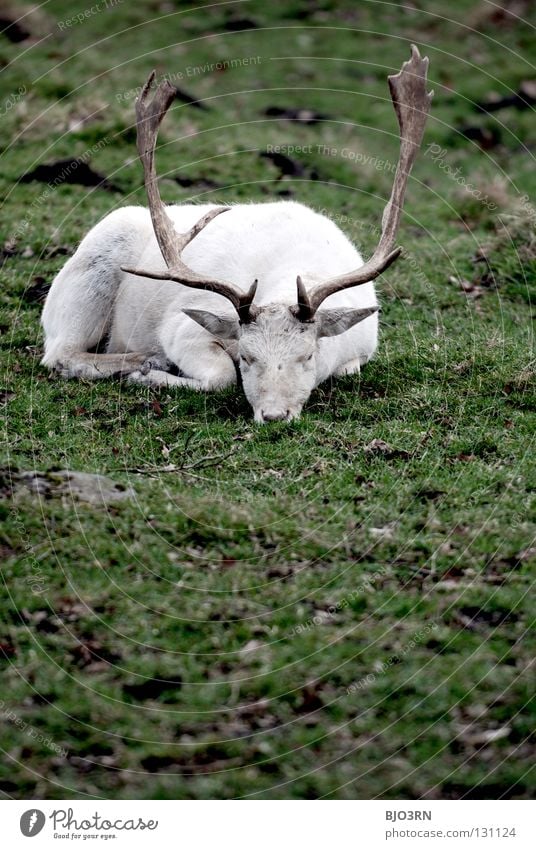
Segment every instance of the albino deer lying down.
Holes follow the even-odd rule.
[[[373,355],[377,346],[378,306],[372,281],[401,254],[395,243],[408,178],[422,138],[432,95],[426,92],[427,62],[412,45],[412,56],[397,75],[388,78],[401,136],[400,155],[391,196],[383,214],[381,239],[371,259],[364,264],[358,251],[331,220],[296,202],[238,204],[229,208],[210,205],[164,206],[159,195],[154,159],[158,128],[176,93],[167,80],[161,83],[151,101],[152,72],[136,104],[138,151],[143,164],[149,208],[129,207],[114,211],[92,229],[52,283],[41,318],[45,333],[44,364],[65,376],[93,379],[119,374],[128,375],[128,380],[155,386],[188,387],[209,392],[235,383],[239,374],[257,422],[288,420],[298,417],[313,388],[330,376],[356,373]],[[106,337],[107,354],[91,352]]]

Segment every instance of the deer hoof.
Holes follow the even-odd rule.
[[[164,355],[154,354],[156,355],[151,355],[145,360],[140,369],[141,374],[144,375],[153,370],[168,372],[172,364]]]

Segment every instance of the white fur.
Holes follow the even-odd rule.
[[[112,212],[92,229],[56,277],[47,298],[42,318],[45,335],[44,364],[69,376],[96,378],[113,372],[113,356],[101,362],[98,354],[82,356],[108,335],[108,355],[131,352],[131,362],[118,369],[130,374],[130,379],[155,385],[188,386],[206,391],[225,387],[237,381],[234,360],[239,363],[246,394],[259,421],[274,418],[291,418],[298,415],[312,388],[330,376],[355,372],[375,354],[379,321],[375,313],[339,335],[319,336],[323,311],[338,308],[344,310],[377,306],[372,282],[330,296],[322,305],[312,326],[300,325],[287,307],[296,304],[296,277],[300,274],[308,288],[324,279],[359,268],[363,260],[353,245],[330,219],[295,201],[260,204],[238,204],[212,221],[183,251],[183,259],[193,270],[209,278],[231,281],[246,290],[258,278],[255,306],[264,307],[257,320],[239,329],[233,306],[219,294],[195,290],[179,283],[142,278],[121,271],[121,266],[158,270],[165,268],[147,208],[127,207]],[[236,324],[235,341],[213,335],[184,313],[184,309],[204,310]],[[168,213],[178,233],[186,232],[205,213],[216,205],[167,206]],[[180,370],[181,377],[166,374],[166,359]],[[313,354],[305,363],[304,354]]]

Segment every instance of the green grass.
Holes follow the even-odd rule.
[[[20,45],[0,36],[2,105],[23,85],[28,93],[2,115],[1,239],[12,251],[2,266],[0,388],[4,389],[2,467],[21,470],[61,468],[105,474],[135,489],[134,499],[98,508],[63,497],[40,498],[19,488],[11,498],[5,473],[1,488],[0,729],[0,789],[6,797],[203,798],[528,798],[534,795],[533,611],[529,594],[534,576],[534,221],[519,199],[535,196],[533,111],[476,112],[473,105],[493,93],[508,94],[530,77],[531,23],[476,14],[473,0],[427,2],[423,12],[402,5],[344,0],[232,5],[125,3],[65,29],[56,25],[86,7],[53,0],[26,23],[47,39]],[[211,107],[205,111],[176,102],[162,130],[158,164],[164,200],[268,200],[287,195],[330,213],[368,256],[393,175],[342,154],[343,149],[396,162],[398,137],[384,79],[408,56],[413,40],[429,55],[435,99],[422,153],[413,171],[400,237],[407,255],[380,280],[383,335],[377,357],[360,375],[321,386],[297,423],[258,428],[239,389],[210,395],[150,391],[116,382],[62,382],[39,367],[42,340],[34,286],[49,283],[64,261],[91,225],[116,206],[145,202],[132,129],[133,100],[122,95],[141,84],[150,70],[185,75],[179,84]],[[90,165],[119,186],[119,193],[66,184],[52,189],[17,179],[35,166],[91,150]],[[280,180],[273,164],[258,155],[270,144],[312,145],[311,152],[293,155],[305,169],[303,178]],[[494,200],[495,211],[476,201],[425,152],[430,143],[446,149],[445,161]],[[324,122],[306,126],[264,116],[269,106],[309,108],[326,115]],[[485,151],[458,131],[468,125],[499,131],[499,143]],[[187,68],[244,57],[261,57],[253,64],[188,76]],[[181,188],[166,175],[215,181],[218,189]],[[257,24],[240,32],[225,28],[238,17]],[[450,277],[472,281],[478,290],[466,294]],[[366,450],[375,438],[387,442],[391,451]],[[483,249],[488,263],[471,261]]]

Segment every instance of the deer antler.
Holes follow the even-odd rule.
[[[399,73],[388,77],[391,96],[400,128],[400,153],[390,198],[383,212],[381,237],[372,258],[359,268],[351,272],[328,279],[308,293],[301,278],[297,277],[298,317],[303,321],[311,321],[322,302],[329,296],[339,291],[369,282],[377,277],[397,259],[403,249],[395,245],[408,179],[422,140],[433,94],[426,91],[428,58],[422,59],[416,45],[411,45],[412,58],[404,63]]]
[[[194,288],[215,292],[227,298],[236,309],[242,322],[250,320],[250,310],[256,290],[256,280],[246,294],[234,284],[205,278],[188,267],[182,259],[182,251],[214,218],[224,212],[229,211],[230,207],[221,207],[210,211],[200,218],[194,226],[184,234],[177,233],[161,199],[158,187],[154,158],[157,135],[161,123],[175,97],[176,90],[167,80],[161,81],[151,101],[149,96],[156,72],[152,71],[136,102],[137,149],[144,171],[144,180],[154,231],[163,257],[168,267],[166,271],[158,272],[122,267],[123,271],[140,276],[163,280],[173,280]]]

